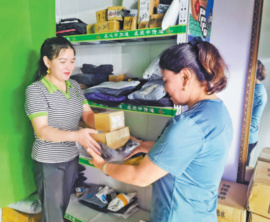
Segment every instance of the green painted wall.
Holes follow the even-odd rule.
[[[26,116],[24,109],[25,93],[26,87],[32,82],[37,66],[40,48],[42,43],[47,37],[51,37],[55,35],[55,0],[49,0],[42,1],[38,0],[3,0],[0,6],[0,103],[0,160],[0,208],[24,198],[36,190],[34,183],[32,171],[31,149],[33,141],[33,134],[30,122]]]

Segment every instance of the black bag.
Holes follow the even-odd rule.
[[[68,18],[66,19],[61,19],[59,23],[57,24],[56,25],[56,32],[57,36],[78,35],[79,34],[86,34],[86,28],[87,24],[83,22],[79,19],[75,18]]]

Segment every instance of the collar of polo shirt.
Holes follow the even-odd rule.
[[[70,82],[69,80],[66,81],[67,91],[66,93],[58,88],[57,86],[52,83],[45,77],[44,77],[40,80],[46,88],[50,94],[54,93],[55,91],[59,91],[63,93],[67,99],[70,99],[69,88],[69,87],[74,88],[74,87]]]

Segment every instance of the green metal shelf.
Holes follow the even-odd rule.
[[[186,25],[174,25],[176,26],[171,26],[165,30],[160,29],[162,28],[157,28],[141,29],[124,31],[120,31],[105,33],[84,34],[80,35],[64,36],[71,42],[83,42],[96,41],[117,40],[121,40],[133,38],[147,38],[154,37],[171,36],[179,34],[185,34],[186,32]]]
[[[115,107],[110,107],[106,105],[98,104],[88,100],[88,104],[92,107],[110,109],[114,109],[119,110],[136,112],[141,113],[156,115],[171,117],[174,117],[177,111],[176,109],[170,108],[159,107],[147,106],[137,106],[133,105],[121,104]]]

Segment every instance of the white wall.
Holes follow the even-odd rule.
[[[228,86],[226,90],[219,95],[228,107],[233,122],[234,132],[234,136],[223,178],[232,181],[236,181],[238,164],[241,131],[242,113],[244,100],[245,84],[247,71],[253,10],[254,0],[236,0],[220,1],[216,0],[214,4],[211,42],[219,49],[225,60],[229,68],[230,73]],[[141,76],[143,70],[151,60],[166,47],[170,47],[171,43],[164,44],[150,45],[139,45],[135,46],[129,45],[125,46],[93,47],[78,46],[77,49],[78,54],[76,64],[78,72],[80,66],[84,63],[102,64],[103,63],[112,63],[115,67],[115,74],[127,73],[129,75],[134,74],[137,76]],[[78,17],[89,24],[96,22],[95,11],[103,9],[110,5],[114,5],[116,1],[109,1],[105,0],[93,1],[84,0],[58,0],[56,4],[56,18]],[[126,113],[129,118],[127,123],[132,125],[131,132],[135,136],[141,137],[144,139],[155,139],[162,129],[168,118],[152,116],[145,114]]]
[[[259,48],[259,52],[258,57],[265,66],[267,73],[266,79],[261,83],[265,86],[265,87],[267,91],[268,99],[265,109],[262,116],[259,128],[259,140],[257,145],[251,155],[251,166],[255,166],[258,157],[261,151],[264,147],[270,147],[270,141],[269,137],[270,133],[270,126],[269,122],[270,118],[270,42],[269,44],[270,36],[270,1],[264,0],[263,11],[261,30],[260,37]]]

